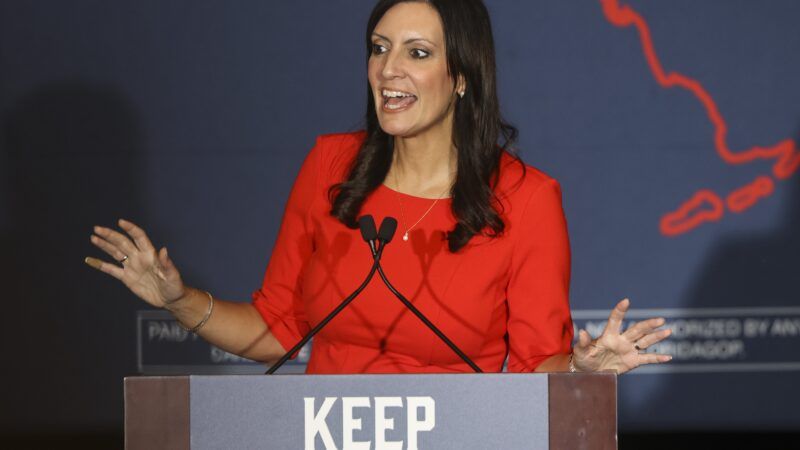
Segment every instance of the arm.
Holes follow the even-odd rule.
[[[189,328],[193,327],[200,323],[208,312],[210,297],[204,292],[184,285],[177,269],[164,248],[157,252],[144,231],[130,221],[120,220],[118,225],[126,232],[127,236],[113,229],[96,226],[90,241],[116,260],[121,262],[121,266],[91,258],[86,258],[87,264],[120,280],[135,294],[150,305],[170,311],[180,323]],[[212,344],[234,354],[260,361],[270,361],[278,358],[285,352],[251,304],[215,300],[212,313],[198,333]]]
[[[251,359],[267,362],[277,359],[307,331],[302,306],[299,283],[303,269],[313,251],[313,236],[307,215],[317,193],[319,148],[315,148],[306,159],[295,183],[285,210],[279,234],[261,288],[254,294],[252,303],[231,302],[215,299],[212,313],[197,333],[212,344],[226,351]],[[168,310],[187,328],[195,327],[203,320],[209,309],[210,298],[205,292],[184,285],[177,269],[164,248],[159,251],[155,249],[144,231],[129,221],[120,220],[119,225],[126,235],[110,228],[95,226],[91,242],[121,264],[122,266],[86,257],[87,264],[120,280],[136,295],[153,306]]]
[[[569,366],[570,354],[557,354],[547,358],[543,361],[535,368],[535,372],[566,372],[570,371]]]
[[[509,338],[510,346],[509,371],[560,372],[574,371],[578,372],[611,371],[624,373],[644,364],[664,363],[672,360],[671,356],[643,352],[648,347],[670,336],[670,330],[659,329],[664,323],[664,318],[644,319],[622,332],[622,323],[630,304],[627,299],[620,301],[610,313],[607,325],[601,336],[594,340],[585,330],[580,330],[576,347],[569,349],[573,334],[568,302],[569,282],[569,245],[566,222],[561,205],[561,193],[555,181],[549,180],[530,197],[519,225],[524,229],[516,246],[512,277],[509,286]]]
[[[584,329],[579,332],[579,339],[573,349],[569,348],[573,335],[568,299],[570,256],[565,219],[561,205],[560,189],[555,181],[549,180],[530,197],[520,224],[524,231],[515,249],[514,270],[508,292],[510,305],[509,336],[511,346],[510,371],[560,372],[571,371],[583,372],[602,371],[628,372],[641,365],[668,362],[671,356],[643,352],[646,348],[668,337],[671,330],[658,328],[665,324],[662,318],[647,319],[636,323],[623,332],[621,328],[625,314],[631,303],[626,299],[620,301],[610,313],[608,323],[601,336],[594,340]]]
[[[553,179],[544,179],[521,205],[522,211],[513,227],[517,227],[511,261],[511,273],[507,290],[509,310],[508,326],[509,354],[508,370],[515,372],[546,371],[560,371],[567,370],[573,330],[568,301],[570,274],[570,252],[566,222],[561,203],[561,193],[558,184]]]
[[[210,343],[228,352],[250,359],[263,362],[270,362],[277,359],[285,353],[284,349],[270,331],[259,313],[251,303],[225,301],[215,298],[213,312],[207,321],[197,333]],[[189,328],[193,327],[201,321],[207,312],[210,300],[206,292],[192,288],[187,287],[185,295],[180,299],[165,306],[185,327]]]

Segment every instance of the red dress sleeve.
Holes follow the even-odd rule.
[[[508,370],[512,372],[531,372],[543,361],[552,355],[569,352],[573,336],[573,328],[570,314],[568,297],[570,273],[570,253],[566,222],[561,203],[561,192],[558,183],[552,179],[546,179],[530,196],[517,226],[515,247],[512,254],[511,273],[507,290],[507,299],[509,311],[508,326],[509,351]]]
[[[304,310],[302,296],[302,274],[314,250],[313,223],[310,219],[310,211],[315,201],[319,198],[321,154],[324,148],[319,137],[315,146],[306,158],[296,179],[286,206],[276,242],[266,270],[262,286],[252,294],[252,303],[266,322],[270,331],[286,350],[295,345],[310,329]]]

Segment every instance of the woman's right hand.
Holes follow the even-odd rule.
[[[114,264],[90,257],[84,259],[87,264],[120,280],[135,294],[148,303],[159,308],[164,308],[184,296],[186,288],[181,279],[180,274],[168,255],[166,247],[156,250],[143,230],[131,222],[121,219],[117,222],[127,235],[106,227],[95,226],[90,241],[123,266]]]

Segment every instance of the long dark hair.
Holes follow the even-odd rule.
[[[487,9],[481,0],[423,0],[438,12],[443,24],[448,70],[455,83],[459,75],[465,79],[466,95],[456,99],[453,126],[453,143],[457,151],[457,176],[451,191],[452,211],[458,223],[447,235],[449,251],[456,252],[467,244],[474,235],[481,233],[495,238],[504,232],[505,225],[498,212],[500,205],[493,191],[497,181],[502,153],[510,148],[517,136],[517,130],[501,118],[496,90],[495,56],[491,25]],[[393,159],[393,138],[382,130],[378,121],[372,89],[368,86],[366,118],[366,137],[350,169],[347,179],[331,188],[332,206],[331,214],[348,227],[355,228],[362,203],[385,179]],[[413,0],[379,0],[371,13],[366,30],[367,59],[372,54],[372,33],[383,15],[396,4]]]

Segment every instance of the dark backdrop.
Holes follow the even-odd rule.
[[[82,265],[83,256],[97,254],[87,241],[94,223],[110,225],[121,216],[145,226],[157,244],[168,245],[186,280],[223,298],[246,300],[260,282],[293,177],[317,134],[360,129],[366,79],[362,34],[372,1],[237,2],[191,1],[1,1],[0,6],[0,270],[2,278],[2,432],[117,432],[122,420],[122,377],[136,373],[135,311],[144,308],[119,283]],[[708,112],[715,108],[725,121],[727,145],[733,154],[783,143],[790,153],[800,128],[798,3],[791,0],[765,2],[720,0],[521,2],[488,0],[495,29],[503,113],[522,131],[519,147],[525,160],[556,177],[562,184],[573,249],[572,304],[578,324],[592,326],[619,299],[628,295],[644,315],[661,312],[684,328],[674,368],[625,376],[620,379],[620,430],[794,430],[800,425],[796,412],[800,333],[797,279],[800,213],[800,181],[789,163],[776,175],[777,156],[734,164],[722,157],[714,135],[724,128]],[[721,200],[699,204],[712,219],[674,233],[661,222],[703,188]],[[767,333],[758,340],[734,333],[715,335],[708,318],[744,322],[767,317]],[[759,178],[769,186],[744,212],[725,205],[726,196]],[[743,351],[720,358],[693,354],[691,348],[717,349],[741,341]],[[658,78],[657,67],[695,82],[674,86]],[[626,24],[637,11],[639,29]],[[655,48],[648,61],[644,49],[649,41]]]

